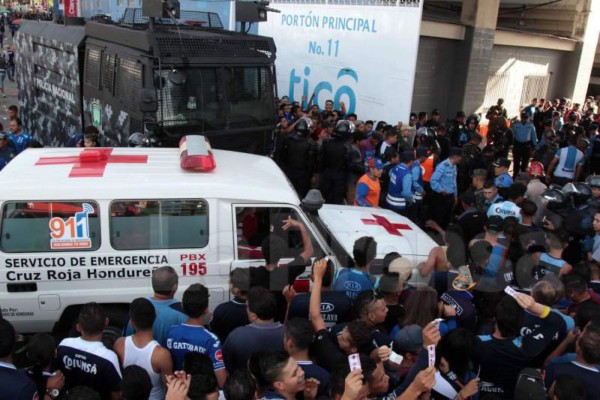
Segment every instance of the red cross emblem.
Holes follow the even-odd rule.
[[[112,155],[113,148],[106,148],[88,149],[82,151],[79,155],[73,156],[49,157],[42,157],[37,161],[35,165],[45,165],[74,164],[69,175],[70,178],[90,177],[102,177],[108,163],[117,163],[121,164],[128,163],[147,163],[148,155]]]
[[[401,236],[403,236],[399,230],[413,230],[408,224],[403,224],[393,223],[384,217],[373,214],[374,220],[366,219],[361,219],[362,222],[367,225],[377,225],[381,226],[390,234]]]

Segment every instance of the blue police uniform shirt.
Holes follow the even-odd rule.
[[[501,201],[503,202],[498,202],[491,205],[488,210],[487,215],[488,218],[495,215],[502,217],[503,219],[510,216],[517,218],[520,223],[522,218],[520,213],[521,209],[516,204],[510,201]]]
[[[183,364],[185,355],[189,352],[196,352],[207,355],[213,364],[213,367],[215,371],[225,368],[223,357],[221,344],[218,337],[202,326],[196,326],[185,324],[174,326],[168,331],[166,343],[166,348],[170,351],[173,361],[173,366],[174,370],[183,370]]]
[[[367,272],[359,271],[353,268],[343,268],[338,271],[334,281],[333,289],[337,291],[344,292],[351,300],[355,300],[359,293],[366,290],[371,290],[377,287],[378,280],[374,276]]]
[[[0,384],[1,388],[0,396],[0,400],[38,400],[38,393],[34,381],[29,378],[24,371],[19,370],[12,364],[0,362]]]
[[[397,164],[389,173],[390,180],[388,188],[388,193],[386,197],[386,203],[394,210],[399,210],[401,211],[405,209],[407,204],[408,203],[413,201],[412,194],[412,171],[404,164]]]
[[[538,141],[537,136],[534,125],[532,123],[528,122],[524,124],[520,122],[515,122],[511,127],[514,137],[515,142],[520,143],[530,143],[534,145],[532,146],[537,146]]]
[[[419,160],[415,160],[411,169],[412,176],[413,178],[412,182],[413,188],[413,196],[415,201],[422,200],[424,192],[423,184],[424,186],[423,173],[423,169],[420,164]]]
[[[432,189],[436,192],[441,193],[445,191],[449,194],[457,195],[457,187],[456,180],[457,170],[456,165],[452,164],[447,158],[437,166],[431,178],[430,182]]]
[[[8,134],[8,139],[10,139],[15,145],[16,151],[18,155],[21,152],[26,149],[29,144],[33,139],[29,134],[24,131],[19,134],[9,133]]]
[[[494,183],[496,187],[503,188],[509,187],[512,185],[513,181],[512,177],[506,172],[505,172],[495,178]]]

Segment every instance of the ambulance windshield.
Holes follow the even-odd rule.
[[[181,68],[164,69],[159,72],[163,86],[158,92],[159,107],[157,115],[164,131],[168,134],[176,135],[229,129],[258,127],[272,124],[275,113],[273,104],[274,95],[272,73],[270,67],[225,67]]]

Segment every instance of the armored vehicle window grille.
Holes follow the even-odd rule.
[[[88,48],[87,51],[85,65],[85,83],[93,86],[97,88],[99,87],[100,75],[101,51],[97,49]]]
[[[170,37],[156,37],[160,55],[164,57],[183,55],[197,57],[241,57],[253,58],[260,57],[271,58],[273,54],[268,42],[264,40],[239,40],[227,38],[211,39],[188,38]]]
[[[125,58],[118,58],[117,79],[117,83],[115,86],[115,97],[119,98],[123,103],[135,108],[139,102],[140,94],[143,85],[142,72],[142,65],[135,61]]]
[[[185,10],[181,10],[177,22],[186,26],[197,26],[206,28],[221,29],[224,27],[218,13]],[[143,15],[141,8],[127,8],[120,22],[122,24],[142,28],[148,24],[148,17]],[[155,25],[174,25],[172,20],[169,18],[155,18]]]
[[[115,55],[112,55],[107,53],[104,55],[103,66],[103,72],[102,76],[103,86],[112,94],[114,90],[115,70],[115,63],[116,59]]]

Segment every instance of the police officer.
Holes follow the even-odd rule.
[[[503,117],[499,117],[496,121],[494,128],[489,127],[488,133],[488,144],[493,146],[498,157],[502,157],[507,158],[508,156],[510,146],[513,142],[513,133],[511,129],[507,127],[507,120]]]
[[[310,119],[303,117],[296,122],[293,127],[294,131],[284,138],[279,159],[280,166],[296,190],[300,198],[304,198],[311,186],[311,179],[316,171],[317,165],[318,146],[309,136],[311,121]]]
[[[451,218],[454,207],[457,203],[458,199],[457,178],[457,165],[461,160],[461,156],[462,152],[460,148],[452,147],[449,153],[449,157],[437,166],[431,178],[432,197],[431,206],[431,219],[435,221],[442,229],[446,229]]]
[[[499,158],[493,165],[495,169],[495,177],[494,182],[497,188],[507,188],[511,186],[513,182],[513,180],[509,174],[508,171],[511,161],[505,158]]]
[[[590,125],[590,145],[586,154],[588,158],[589,162],[589,173],[595,175],[600,174],[600,136],[598,133],[598,126],[595,122]]]
[[[419,146],[416,150],[416,158],[411,169],[413,180],[413,184],[414,214],[419,222],[422,222],[422,213],[423,201],[425,194],[423,174],[424,168],[420,165],[424,163],[429,156],[429,151],[427,146]]]
[[[390,209],[410,218],[411,220],[416,221],[416,216],[414,214],[413,178],[411,170],[415,159],[413,151],[404,151],[401,155],[401,163],[394,167],[390,172],[390,181],[386,198],[386,206]]]
[[[348,174],[352,166],[354,154],[350,140],[354,132],[354,125],[351,121],[341,120],[336,124],[334,132],[331,139],[324,141],[319,151],[318,162],[320,174],[319,181],[319,187],[321,192],[327,203],[334,204],[342,204],[346,193],[346,186],[348,178]]]
[[[458,166],[458,186],[461,193],[470,185],[471,175],[475,169],[482,168],[484,167],[482,159],[482,152],[480,146],[483,137],[477,132],[471,132],[469,140],[462,148],[461,162]]]
[[[527,170],[532,151],[537,145],[537,134],[534,125],[529,121],[529,117],[527,113],[522,113],[520,121],[513,124],[512,129],[514,135],[513,156],[514,163],[513,178],[517,176],[519,172],[524,172]]]
[[[465,122],[466,116],[464,111],[459,111],[456,115],[455,119],[451,121],[447,124],[447,132],[449,137],[452,138],[452,142],[458,142],[458,137],[465,127]]]
[[[487,170],[482,168],[474,170],[471,176],[471,186],[464,192],[467,193],[467,192],[472,193],[475,200],[475,208],[480,212],[485,214],[488,208],[485,203],[486,199],[483,193],[483,189],[487,178]]]
[[[465,128],[459,133],[456,143],[452,143],[453,146],[461,147],[466,144],[470,137],[476,133],[478,134],[477,128],[479,121],[479,117],[476,115],[472,115],[467,119]]]

